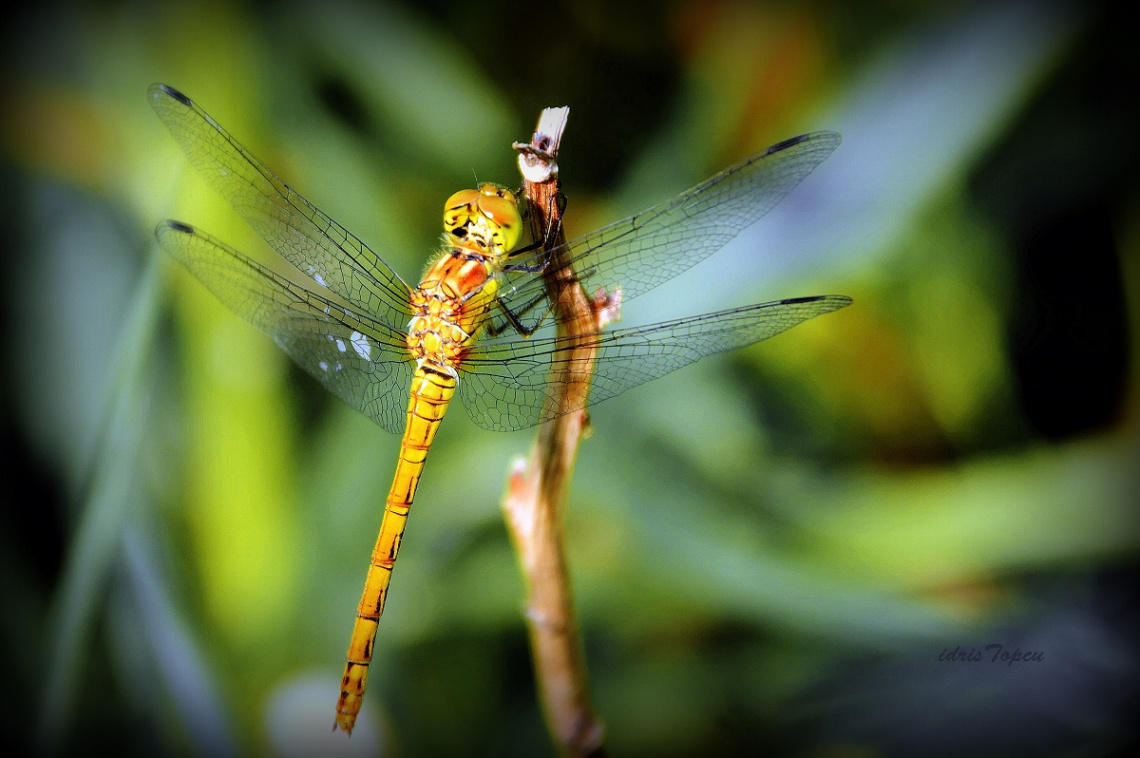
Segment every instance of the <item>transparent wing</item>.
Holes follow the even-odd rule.
[[[165,85],[153,85],[148,92],[151,104],[203,176],[272,247],[313,281],[305,286],[281,276],[205,234],[174,220],[158,225],[159,242],[235,312],[271,336],[303,368],[334,393],[391,432],[401,432],[413,368],[403,329],[410,317],[410,287],[367,246],[281,181],[185,95]],[[786,141],[711,178],[674,199],[568,243],[563,249],[588,292],[621,288],[624,301],[657,286],[708,256],[766,213],[836,147],[840,136],[822,131]],[[811,317],[843,307],[851,301],[838,295],[780,301],[639,328],[598,333],[590,403],[598,402],[708,355],[763,340]],[[511,330],[472,349],[463,364],[460,393],[474,420],[491,429],[519,429],[544,421],[553,413],[543,410],[547,394],[551,366],[569,359],[569,344],[557,338],[523,339]],[[505,271],[499,297],[509,309],[537,323],[548,311],[541,274]]]
[[[601,332],[584,338],[597,346],[588,405],[592,405],[689,364],[705,356],[763,341],[808,319],[848,306],[852,299],[838,294],[781,300],[635,328]],[[553,337],[476,345],[462,364],[459,391],[464,405],[477,424],[495,430],[518,430],[544,421],[553,416],[546,401],[547,392],[559,392],[559,386],[549,382],[551,366],[571,359],[568,339]],[[563,408],[565,413],[577,408]]]
[[[408,322],[410,288],[384,261],[356,237],[293,190],[233,138],[201,108],[181,92],[167,85],[155,84],[148,89],[149,102],[208,184],[228,201],[264,240],[300,271],[365,313],[396,330]]]
[[[212,237],[181,222],[167,220],[158,225],[155,233],[164,249],[187,268],[232,311],[268,335],[305,370],[336,395],[392,433],[402,433],[414,365],[405,346],[403,333],[366,315],[357,314],[322,295],[281,276]]]
[[[621,287],[623,303],[671,279],[714,253],[766,214],[837,148],[842,138],[838,133],[823,131],[798,136],[778,144],[719,173],[674,198],[566,243],[562,250],[590,295],[602,287],[609,293]],[[541,275],[505,272],[500,298],[512,313],[526,315],[522,322],[530,327],[549,312]],[[506,325],[501,315],[494,320],[493,332],[502,331]],[[524,264],[538,264],[538,253]]]

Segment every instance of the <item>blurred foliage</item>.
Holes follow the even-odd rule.
[[[857,303],[762,345],[705,361],[597,407],[577,468],[566,529],[592,684],[614,755],[1001,755],[1106,754],[1131,742],[1136,689],[1137,417],[1136,341],[1140,296],[1136,123],[1126,108],[1139,73],[1129,23],[1105,7],[1087,4],[643,2],[460,3],[440,1],[402,5],[351,3],[49,4],[7,19],[0,73],[0,223],[6,244],[3,398],[7,503],[2,518],[3,742],[48,753],[538,755],[551,753],[534,696],[517,572],[497,507],[511,460],[529,448],[531,433],[488,434],[453,411],[432,452],[380,635],[365,710],[352,740],[329,734],[345,645],[399,442],[337,403],[156,250],[152,228],[163,217],[181,218],[259,256],[269,252],[197,178],[143,98],[147,84],[161,80],[185,90],[285,179],[414,279],[438,239],[440,202],[477,179],[517,182],[511,140],[526,139],[542,106],[572,106],[561,162],[572,233],[585,231],[675,193],[747,154],[798,132],[827,128],[844,133],[842,148],[764,222],[710,261],[625,309],[630,324],[784,296],[841,292]],[[1044,652],[1044,661],[1014,664],[939,660],[991,644]]]

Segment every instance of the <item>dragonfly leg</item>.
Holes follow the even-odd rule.
[[[536,263],[530,263],[518,262],[506,264],[503,268],[504,272],[540,273],[546,269],[549,260],[549,256],[543,254]],[[545,250],[545,241],[537,241],[512,251],[507,256],[507,260],[517,260],[521,256],[532,252],[536,250]]]
[[[546,314],[531,327],[524,325],[518,315],[514,312],[500,299],[496,298],[496,303],[506,319],[503,323],[491,323],[485,328],[488,336],[495,337],[503,333],[509,326],[525,338],[531,337],[540,327],[545,320]],[[527,313],[543,301],[546,297],[546,293],[541,293],[519,310],[519,313]]]
[[[526,263],[515,263],[504,266],[503,271],[505,272],[540,273],[544,271],[548,264],[548,258],[544,258],[539,262],[530,264]]]
[[[555,219],[555,223],[546,229],[542,240],[534,241],[523,247],[512,251],[507,255],[508,260],[516,259],[520,256],[538,249],[548,249],[553,246],[554,240],[561,229],[561,218],[567,204],[566,196],[560,192],[556,192],[552,197],[551,202],[557,206],[557,213],[548,212],[546,217]],[[515,271],[531,273],[539,273],[545,269],[549,258],[544,255],[541,262],[533,264],[514,263],[505,267],[504,271]],[[529,215],[529,207],[525,210],[524,215]]]

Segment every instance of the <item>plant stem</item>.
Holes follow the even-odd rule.
[[[561,753],[572,756],[601,756],[604,730],[594,713],[588,694],[582,648],[576,621],[564,547],[563,524],[566,497],[580,439],[589,424],[585,409],[595,354],[594,342],[575,338],[600,332],[606,298],[590,301],[571,267],[563,260],[558,246],[564,241],[556,157],[568,109],[544,109],[531,144],[517,145],[534,240],[541,240],[548,262],[542,273],[550,300],[554,305],[559,338],[568,338],[568,347],[555,363],[549,386],[547,422],[542,425],[528,460],[516,463],[502,508],[518,554],[527,589],[527,617],[538,692],[550,732]]]

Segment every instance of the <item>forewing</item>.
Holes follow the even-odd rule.
[[[764,216],[836,149],[842,138],[835,132],[820,131],[786,140],[725,170],[672,199],[566,243],[561,256],[569,261],[588,294],[602,289],[611,293],[621,288],[623,303],[673,278],[719,250],[741,232]],[[499,297],[514,314],[529,313],[528,325],[548,312],[541,275],[506,272]],[[495,320],[496,330],[503,327],[501,315]],[[525,262],[533,267],[540,253]]]
[[[410,318],[408,285],[365,244],[283,182],[186,95],[167,85],[153,84],[147,92],[152,106],[210,187],[224,197],[266,242],[307,276],[367,314],[393,328],[400,329]]]
[[[177,221],[164,221],[155,232],[164,250],[189,269],[227,307],[272,338],[294,361],[336,395],[392,433],[402,433],[413,365],[404,344],[404,335],[385,324],[343,306],[272,271],[203,232]]]
[[[835,294],[782,300],[634,328],[605,331],[577,339],[595,342],[597,349],[588,404],[593,405],[712,354],[734,349],[765,340],[813,317],[848,306],[852,299]],[[554,337],[477,345],[464,360],[459,388],[463,403],[475,422],[489,429],[508,430],[523,429],[557,415],[545,401],[547,392],[559,392],[561,388],[550,380],[551,366],[570,360],[572,342],[567,338]],[[571,407],[560,409],[563,413],[578,409]]]

